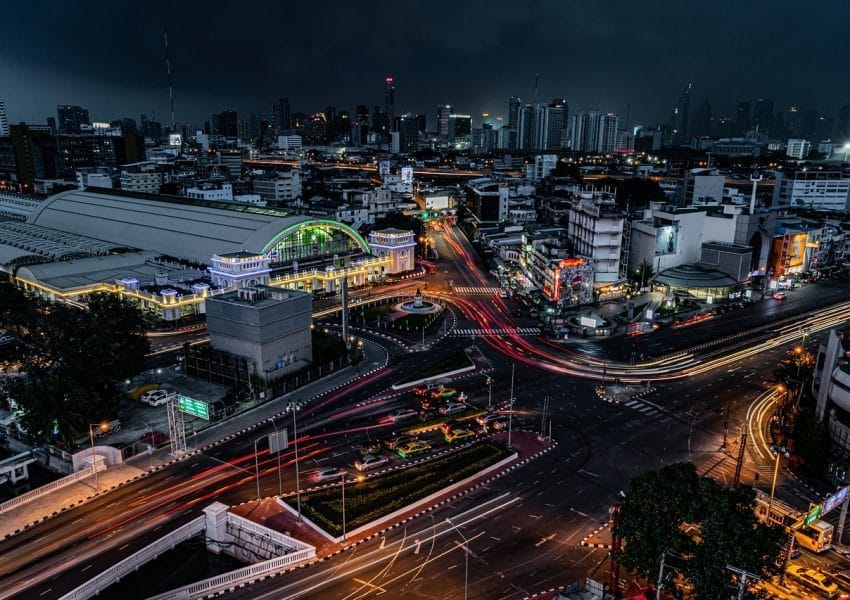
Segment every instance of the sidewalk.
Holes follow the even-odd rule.
[[[142,453],[129,459],[125,463],[108,467],[97,475],[97,484],[94,476],[86,478],[21,505],[0,513],[0,540],[4,540],[25,529],[151,472],[210,448],[219,442],[255,428],[270,418],[285,414],[291,405],[303,405],[362,377],[368,376],[386,365],[386,354],[382,348],[368,341],[364,345],[365,360],[356,367],[349,367],[227,420],[198,431],[196,435],[186,437],[189,453],[178,459],[172,457],[168,446],[159,449],[152,456]]]

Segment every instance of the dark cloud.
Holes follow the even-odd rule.
[[[350,110],[357,104],[381,105],[383,77],[395,75],[399,108],[432,114],[437,103],[452,103],[462,112],[504,114],[509,95],[532,99],[535,73],[540,73],[540,98],[566,97],[572,110],[593,107],[631,113],[632,122],[652,123],[665,119],[682,85],[694,82],[693,105],[708,96],[717,114],[733,114],[736,101],[764,96],[776,98],[778,107],[794,104],[817,108],[832,116],[850,97],[841,35],[850,12],[847,0],[828,0],[807,4],[789,1],[719,0],[709,3],[611,0],[598,2],[445,0],[285,2],[275,1],[165,1],[139,2],[41,0],[6,5],[0,32],[0,97],[5,97],[11,120],[44,120],[60,102],[87,105],[94,118],[104,120],[154,111],[165,121],[168,104],[162,42],[162,18],[168,22],[178,120],[201,123],[208,113],[229,107],[266,114],[277,96],[290,96],[294,110],[315,111],[331,105]]]

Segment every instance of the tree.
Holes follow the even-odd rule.
[[[794,442],[794,452],[804,460],[807,468],[814,472],[821,472],[826,465],[831,447],[829,432],[825,424],[817,418],[812,408],[802,408],[796,416],[793,433]]]
[[[657,572],[659,556],[668,548],[685,561],[677,564],[682,575],[693,585],[696,599],[728,598],[733,576],[724,568],[729,564],[766,576],[777,570],[776,557],[780,555],[784,534],[781,528],[764,526],[758,522],[754,512],[755,494],[751,487],[743,487],[738,490],[727,490],[708,478],[699,476],[691,463],[679,463],[642,474],[629,483],[616,531],[625,539],[625,546],[620,558],[623,565],[646,577],[654,577]]]

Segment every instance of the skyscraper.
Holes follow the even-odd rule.
[[[5,101],[2,99],[0,99],[0,136],[6,137],[10,135],[9,129]]]
[[[445,104],[447,105],[439,105],[437,108],[437,119],[438,127],[437,132],[440,137],[447,137],[449,132],[449,117],[453,111],[452,105]]]
[[[517,149],[524,150],[531,150],[539,148],[540,144],[539,139],[543,108],[539,105],[530,104],[526,104],[519,108],[517,129],[518,133],[517,138]],[[541,115],[536,114],[540,111]]]
[[[756,102],[753,114],[752,124],[755,130],[763,134],[770,136],[774,134],[774,121],[775,103],[773,99],[759,98]]]
[[[689,109],[690,95],[692,87],[691,82],[682,89],[676,106],[671,113],[670,124],[670,142],[674,145],[679,145],[688,142]]]
[[[508,122],[507,127],[518,127],[519,110],[522,104],[521,98],[517,96],[514,96],[509,99]]]
[[[60,133],[80,133],[82,125],[91,125],[88,110],[80,106],[70,105],[61,105],[57,106],[58,126]]]
[[[596,152],[603,154],[610,154],[616,148],[618,125],[618,115],[614,113],[606,113],[598,116],[597,133],[597,141]]]
[[[568,105],[565,99],[553,99],[546,108],[544,115],[543,132],[543,146],[539,149],[554,150],[559,150],[561,147],[562,131],[567,125],[568,121]]]
[[[385,107],[384,111],[388,116],[391,121],[395,116],[395,93],[394,80],[392,76],[387,76],[385,80]]]
[[[592,110],[577,113],[573,116],[572,123],[572,132],[570,138],[570,146],[573,151],[582,152],[595,152],[597,147],[598,133],[598,127],[600,112],[597,108]]]
[[[750,129],[750,101],[747,100],[738,102],[736,113],[735,130],[735,136],[745,136]]]
[[[418,149],[419,135],[419,118],[411,114],[406,114],[395,118],[394,130],[398,135],[398,153],[409,153],[414,152]]]
[[[291,109],[288,97],[281,97],[274,107],[273,114],[274,127],[279,135],[286,135],[292,128]]]
[[[706,98],[695,113],[691,123],[690,131],[692,136],[709,136],[711,127],[711,106],[709,100]]]

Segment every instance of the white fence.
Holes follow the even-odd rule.
[[[0,504],[0,513],[18,506],[47,494],[88,477],[94,475],[94,466],[92,466],[49,483],[11,499]],[[101,461],[97,463],[100,468],[98,470],[103,470],[107,467]]]
[[[304,549],[239,569],[230,572],[213,578],[208,579],[149,598],[147,600],[182,600],[195,598],[249,582],[263,575],[277,571],[315,557],[315,548],[309,547]]]
[[[315,548],[294,538],[228,512],[227,517],[227,525],[246,530],[258,536],[267,538],[296,551],[204,580],[151,597],[147,600],[182,600],[194,598],[252,581],[264,575],[275,572],[312,558],[316,555]]]
[[[205,516],[199,516],[157,540],[152,544],[126,558],[70,592],[62,596],[60,600],[85,600],[97,594],[119,580],[126,575],[136,570],[151,560],[155,559],[161,554],[172,549],[178,544],[191,538],[205,530]]]

